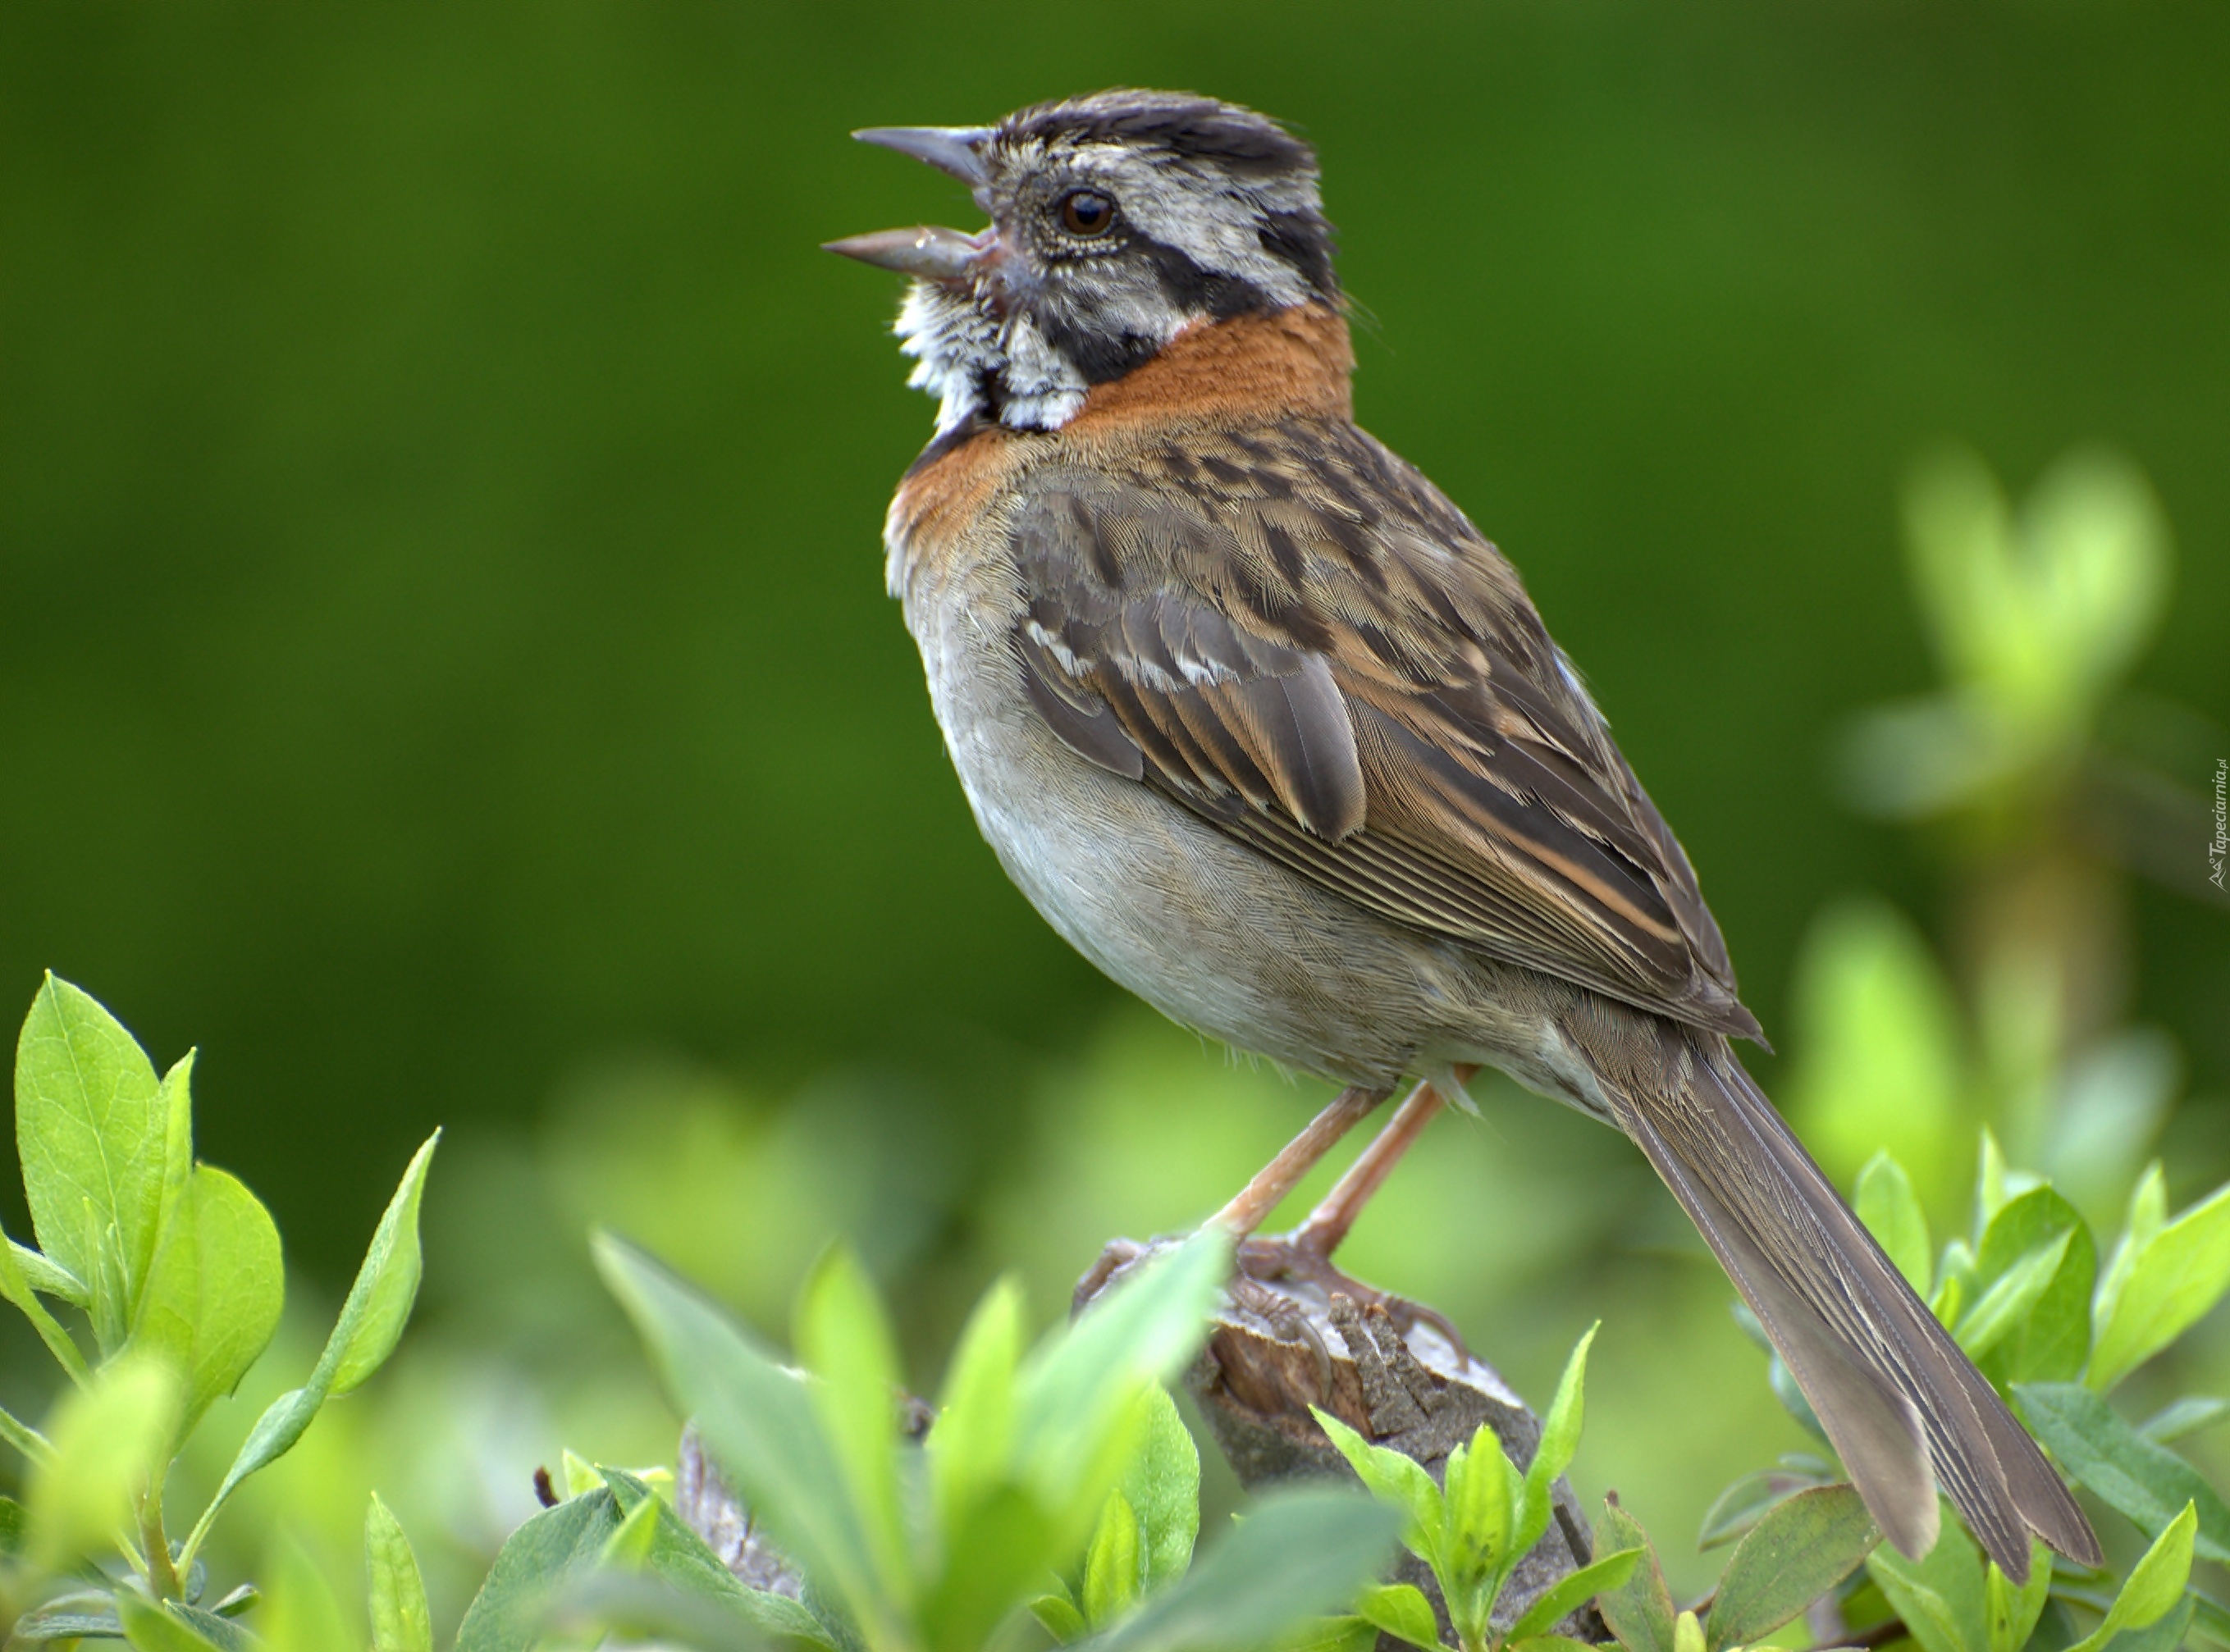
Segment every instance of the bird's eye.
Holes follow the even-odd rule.
[[[1072,190],[1060,200],[1058,212],[1062,228],[1071,235],[1092,238],[1105,233],[1114,221],[1115,204],[1108,196],[1090,189]]]

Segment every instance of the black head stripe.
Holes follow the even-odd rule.
[[[1118,89],[1033,106],[1009,118],[1003,132],[1009,138],[1156,145],[1183,157],[1215,164],[1242,177],[1316,173],[1315,156],[1310,147],[1267,117],[1241,106],[1189,94]]]
[[[1153,262],[1163,290],[1175,305],[1183,311],[1206,313],[1218,320],[1273,307],[1268,296],[1260,287],[1240,277],[1206,270],[1182,249],[1157,241],[1141,237],[1139,247]]]
[[[1336,245],[1331,226],[1318,213],[1281,212],[1267,214],[1267,222],[1257,232],[1264,249],[1294,267],[1312,286],[1327,299],[1336,299],[1340,292],[1333,262]]]

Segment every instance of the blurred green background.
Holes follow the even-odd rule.
[[[1581,3],[1550,5],[396,5],[375,9],[16,4],[0,16],[0,984],[24,1003],[48,966],[97,993],[164,1062],[197,1043],[202,1150],[264,1192],[313,1295],[341,1282],[411,1146],[436,1122],[453,1128],[429,1196],[428,1300],[404,1362],[300,1475],[369,1476],[454,1540],[449,1590],[525,1505],[525,1470],[570,1443],[608,1459],[670,1450],[671,1426],[579,1261],[588,1220],[618,1220],[770,1325],[822,1238],[850,1231],[900,1300],[927,1382],[957,1313],[998,1269],[1021,1267],[1045,1316],[1105,1237],[1195,1220],[1321,1098],[1127,1007],[1009,889],[967,818],[880,571],[882,507],[929,425],[887,335],[896,284],[818,253],[828,237],[919,221],[974,222],[957,184],[844,138],[858,125],[985,120],[1028,100],[1125,81],[1210,90],[1288,118],[1318,145],[1360,325],[1359,414],[1508,549],[1693,858],[1780,1059],[1758,1070],[1835,1128],[1835,1083],[1804,1038],[1845,998],[1932,1014],[1942,1047],[1915,1057],[1967,1153],[1985,1115],[2037,1155],[2072,1151],[2039,1121],[2094,1056],[2154,1100],[2093,1192],[2109,1209],[2156,1134],[2180,1202],[2230,1165],[2230,929],[2207,898],[2201,815],[2230,704],[2230,14],[2218,4]],[[1672,1552],[1724,1479],[1794,1445],[1698,1246],[1617,1139],[1524,1096],[1488,1090],[1486,1126],[1447,1121],[1356,1237],[1354,1267],[1454,1311],[1482,1351],[1537,1393],[1582,1325],[1605,1315],[1582,1477],[1620,1484]],[[1969,442],[2018,499],[2072,446],[2107,442],[2147,476],[2176,550],[2142,640],[2010,790],[1903,807],[1916,830],[1852,807],[1905,747],[1849,733],[1865,710],[1960,675],[1907,582],[1899,488],[1946,436]],[[1989,963],[2028,948],[2079,964],[2023,1057]],[[1879,1052],[1856,1022],[1812,1047]]]

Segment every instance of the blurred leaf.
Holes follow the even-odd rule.
[[[372,1652],[432,1652],[432,1638],[427,1599],[416,1554],[402,1527],[375,1492],[369,1501],[364,1532]]]
[[[1794,985],[1799,1067],[1792,1090],[1792,1112],[1805,1140],[1834,1176],[1847,1178],[1879,1152],[1886,1151],[1905,1168],[1924,1199],[1941,1201],[1951,1196],[1963,1150],[1963,1066],[1956,1002],[1926,942],[1901,914],[1879,900],[1852,900],[1829,907],[1815,919],[1804,937]]]
[[[1031,1613],[1046,1630],[1060,1644],[1066,1645],[1081,1638],[1088,1630],[1089,1626],[1073,1602],[1065,1594],[1047,1593],[1030,1602]]]
[[[104,1356],[121,1347],[128,1334],[156,1247],[164,1182],[166,1123],[158,1080],[145,1053],[124,1027],[87,993],[48,973],[23,1027],[16,1064],[16,1132],[28,1201],[41,1249],[87,1285],[94,1338]]]
[[[1600,1327],[1600,1320],[1588,1328],[1570,1353],[1543,1424],[1540,1440],[1524,1476],[1516,1530],[1511,1541],[1511,1564],[1530,1551],[1549,1527],[1555,1479],[1564,1473],[1576,1456],[1583,1423],[1585,1373],[1588,1353]],[[1534,1625],[1532,1633],[1546,1629],[1555,1617]]]
[[[246,1643],[246,1637],[235,1630],[233,1639],[215,1640],[171,1610],[126,1588],[114,1597],[124,1639],[137,1652],[231,1652],[231,1648]]]
[[[298,1541],[283,1538],[266,1560],[263,1572],[268,1588],[258,1629],[267,1652],[353,1652],[364,1643],[326,1577]],[[466,1645],[461,1632],[459,1649],[463,1652]],[[525,1642],[519,1642],[519,1652],[525,1652]]]
[[[88,1388],[64,1392],[46,1431],[53,1448],[51,1457],[31,1463],[26,1500],[34,1565],[50,1573],[112,1547],[116,1533],[128,1526],[135,1495],[145,1487],[151,1470],[166,1456],[180,1403],[178,1377],[164,1362],[126,1354],[97,1372]]]
[[[2022,1652],[2042,1613],[2050,1591],[2053,1562],[2050,1552],[2033,1537],[2030,1542],[2030,1571],[2027,1583],[2016,1586],[1994,1561],[1985,1563],[1985,1610],[1988,1652]]]
[[[183,1556],[190,1561],[199,1552],[216,1516],[241,1483],[292,1450],[311,1424],[328,1397],[345,1393],[372,1373],[393,1349],[414,1302],[421,1270],[418,1211],[428,1167],[441,1134],[438,1129],[417,1149],[379,1224],[308,1383],[273,1400],[253,1426],[185,1542]]]
[[[1148,1387],[1141,1397],[1138,1448],[1121,1484],[1120,1492],[1137,1515],[1142,1536],[1142,1588],[1150,1595],[1182,1577],[1189,1566],[1198,1534],[1200,1469],[1199,1451],[1168,1391],[1157,1383]]]
[[[2175,1340],[2219,1301],[2230,1285],[2230,1186],[2224,1186],[2136,1246],[2102,1318],[2086,1380],[2101,1392]]]
[[[1908,1173],[1892,1155],[1885,1150],[1877,1153],[1862,1168],[1856,1186],[1853,1209],[1912,1288],[1924,1298],[1931,1284],[1933,1254],[1926,1218]]]
[[[2104,1036],[2066,1059],[2051,1109],[2042,1166],[2072,1201],[2086,1209],[2100,1209],[2132,1180],[2173,1104],[2181,1077],[2182,1061],[2174,1039],[2156,1028],[2134,1028]]]
[[[559,1583],[594,1567],[622,1519],[614,1495],[601,1488],[532,1514],[506,1541],[459,1627],[454,1652],[527,1652],[536,1643],[544,1612]]]
[[[1016,1283],[1010,1277],[996,1282],[973,1309],[948,1366],[940,1412],[925,1444],[939,1527],[949,1533],[958,1529],[966,1511],[1002,1480],[1009,1469],[1015,1426],[1015,1386],[1022,1346],[1021,1295]]]
[[[1382,1631],[1361,1616],[1349,1615],[1311,1620],[1274,1642],[1274,1652],[1376,1652]]]
[[[1364,1588],[1356,1598],[1356,1614],[1378,1630],[1412,1645],[1438,1652],[1442,1644],[1434,1610],[1421,1591],[1409,1584],[1394,1584]]]
[[[2124,1629],[2106,1642],[2101,1652],[2176,1652],[2182,1645],[2196,1616],[2196,1601],[2188,1593],[2157,1620],[2143,1628]]]
[[[1093,1536],[1086,1547],[1080,1600],[1086,1621],[1096,1629],[1112,1623],[1136,1604],[1139,1597],[1140,1538],[1138,1520],[1120,1491],[1110,1495]]]
[[[2076,1480],[2153,1537],[2163,1534],[2187,1506],[2194,1507],[2198,1553],[2215,1564],[2230,1563],[2230,1509],[2183,1458],[2142,1436],[2114,1413],[2104,1398],[2080,1383],[2023,1385],[2015,1390],[2025,1417],[2033,1431]]]
[[[1653,1548],[1640,1523],[1618,1503],[1607,1500],[1602,1518],[1597,1524],[1595,1547],[1602,1552],[1640,1548],[1644,1557],[1622,1585],[1602,1591],[1597,1605],[1606,1624],[1628,1652],[1674,1652],[1675,1615],[1671,1596]]]
[[[1847,1484],[1798,1491],[1775,1507],[1737,1546],[1723,1572],[1705,1627],[1709,1652],[1754,1642],[1792,1619],[1858,1568],[1880,1536],[1856,1490]]]
[[[1446,1512],[1443,1492],[1421,1465],[1401,1452],[1372,1444],[1345,1423],[1318,1408],[1312,1407],[1312,1415],[1375,1498],[1406,1515],[1401,1540],[1421,1559],[1432,1563],[1438,1558]]]
[[[724,1475],[809,1574],[863,1619],[871,1641],[900,1633],[886,1620],[863,1533],[833,1450],[799,1381],[709,1303],[647,1257],[609,1235],[598,1234],[592,1244],[597,1269],[635,1323],[680,1412],[691,1416]]]
[[[2162,1531],[2126,1578],[2099,1627],[2070,1649],[2068,1652],[2098,1652],[2122,1631],[2144,1629],[2168,1615],[2183,1598],[2191,1570],[2198,1520],[2196,1509],[2188,1503]]]
[[[1537,1597],[1510,1630],[1508,1638],[1514,1642],[1547,1633],[1555,1624],[1604,1591],[1618,1589],[1630,1578],[1645,1551],[1634,1547],[1597,1558],[1589,1565],[1563,1577]]]
[[[2156,1443],[2163,1445],[2213,1424],[2230,1410],[2230,1400],[2211,1396],[2185,1396],[2171,1403],[2139,1427],[2137,1432]]]
[[[1986,1125],[1980,1132],[1976,1174],[1975,1234],[1978,1248],[1983,1234],[2012,1195],[2005,1159],[1994,1131]]]
[[[840,1468],[876,1578],[877,1592],[896,1610],[911,1616],[913,1580],[900,1508],[898,1473],[898,1406],[904,1385],[894,1340],[876,1290],[851,1252],[840,1244],[823,1254],[801,1293],[796,1327],[796,1350],[814,1377],[805,1390]]]
[[[206,1166],[190,1168],[177,1198],[144,1291],[130,1344],[134,1349],[169,1360],[183,1379],[177,1438],[184,1440],[211,1403],[230,1393],[272,1340],[283,1305],[284,1273],[279,1235],[266,1208],[245,1186],[229,1173]]]
[[[1946,1518],[1933,1551],[1920,1562],[1909,1561],[1887,1545],[1877,1546],[1866,1560],[1870,1576],[1926,1652],[1988,1652],[1987,1602],[1981,1559],[1971,1540],[1956,1520]]]
[[[1767,1514],[1795,1493],[1826,1482],[1827,1472],[1800,1471],[1783,1467],[1749,1473],[1729,1485],[1717,1498],[1704,1517],[1698,1540],[1698,1550],[1706,1551],[1743,1536]]]
[[[1395,1540],[1395,1513],[1349,1493],[1311,1490],[1265,1498],[1173,1588],[1151,1600],[1115,1630],[1086,1643],[1096,1652],[1227,1652],[1229,1648],[1267,1645],[1315,1617],[1343,1607],[1384,1561]]]

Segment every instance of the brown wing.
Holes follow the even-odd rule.
[[[1309,422],[1246,432],[1213,433],[1131,460],[1125,472],[1052,470],[1034,475],[1012,524],[1011,548],[1028,602],[1014,637],[1027,689],[1051,726],[1081,755],[1165,793],[1266,855],[1380,915],[1701,1026],[1756,1036],[1690,866],[1535,614],[1513,569],[1427,481],[1351,426]]]

